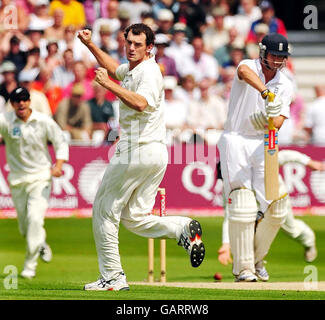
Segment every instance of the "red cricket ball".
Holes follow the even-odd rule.
[[[214,279],[218,281],[221,281],[222,280],[222,276],[221,273],[216,272],[214,276]]]

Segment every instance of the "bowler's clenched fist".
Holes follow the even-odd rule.
[[[107,69],[100,67],[96,70],[95,69],[96,78],[95,76],[95,81],[99,83],[100,85],[105,86],[105,82],[106,84],[109,78],[108,77]]]
[[[92,34],[90,30],[86,29],[82,30],[78,32],[78,37],[81,41],[83,43],[86,45],[90,43],[91,42],[91,38]]]

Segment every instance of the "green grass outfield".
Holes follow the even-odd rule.
[[[18,279],[18,289],[4,289],[5,277],[4,268],[8,265],[14,265],[21,271],[23,264],[25,252],[25,242],[18,232],[17,221],[12,219],[0,220],[0,300],[37,299],[48,300],[102,299],[123,300],[190,300],[249,299],[277,300],[292,299],[325,300],[325,292],[309,291],[287,291],[200,289],[162,287],[131,285],[131,291],[121,292],[86,292],[82,290],[84,284],[96,280],[98,276],[98,270],[97,259],[92,232],[91,219],[66,218],[66,219],[46,219],[47,239],[54,253],[53,262],[46,264],[40,261],[37,270],[37,277],[32,280]],[[200,267],[195,269],[190,266],[189,259],[184,249],[178,246],[174,240],[167,240],[167,282],[214,282],[213,276],[215,272],[221,272],[224,282],[233,282],[233,277],[231,273],[231,266],[222,266],[217,259],[217,250],[221,243],[221,230],[222,218],[198,218],[203,228],[203,238],[206,248],[206,258]],[[266,260],[271,282],[303,282],[306,276],[303,269],[308,265],[303,258],[303,248],[280,231]],[[147,240],[131,233],[121,226],[120,233],[120,251],[123,266],[129,282],[146,281],[147,277]],[[325,217],[304,217],[303,219],[316,231],[319,257],[311,264],[317,268],[319,281],[325,281]],[[158,278],[159,264],[159,241],[155,241],[156,245],[155,250],[156,259],[155,264],[156,278]]]

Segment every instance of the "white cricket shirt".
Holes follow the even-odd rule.
[[[159,142],[165,143],[166,135],[166,131],[164,117],[164,91],[163,78],[159,67],[155,60],[154,55],[151,58],[142,62],[130,71],[129,68],[129,63],[120,65],[116,71],[116,76],[118,80],[122,81],[122,87],[143,96],[147,100],[148,104],[144,111],[140,112],[129,107],[120,100],[119,111],[119,118],[121,135],[119,140],[122,142],[142,143]]]
[[[7,162],[10,169],[8,179],[11,185],[16,185],[25,182],[32,182],[38,180],[46,180],[51,178],[51,174],[50,169],[52,165],[52,161],[48,151],[48,140],[53,144],[55,151],[56,159],[68,160],[69,152],[68,144],[65,140],[62,131],[53,119],[46,115],[33,110],[27,122],[20,120],[13,111],[0,114],[0,133],[5,141]]]
[[[226,132],[233,132],[250,136],[259,136],[263,134],[263,131],[257,131],[250,122],[249,116],[253,113],[263,111],[265,115],[265,102],[258,91],[244,81],[239,79],[236,71],[232,86],[229,103],[227,119],[224,127]],[[293,94],[293,86],[291,82],[281,71],[278,70],[274,78],[266,84],[266,86],[270,91],[275,93],[281,97],[283,104],[281,114],[287,118],[290,116],[290,106]],[[244,59],[239,65],[245,64],[257,74],[264,84],[265,84],[265,79],[259,59]]]

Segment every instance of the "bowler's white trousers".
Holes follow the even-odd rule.
[[[124,144],[119,143],[114,155],[109,163],[100,186],[97,192],[93,207],[93,229],[98,257],[99,269],[102,277],[106,280],[113,279],[118,273],[123,272],[120,259],[118,243],[119,222],[121,221],[126,228],[138,235],[153,238],[173,238],[178,240],[185,224],[192,220],[187,217],[181,217],[171,216],[161,217],[150,214],[154,205],[157,191],[166,170],[168,159],[168,153],[165,145],[157,142],[145,143],[147,144],[132,145],[132,149]]]
[[[27,245],[24,269],[35,270],[37,265],[37,260],[39,256],[39,251],[42,244],[45,243],[46,235],[44,227],[44,217],[48,206],[51,188],[51,180],[41,180],[27,183],[22,183],[14,186],[10,186],[12,198],[16,209],[20,233],[26,238]]]

